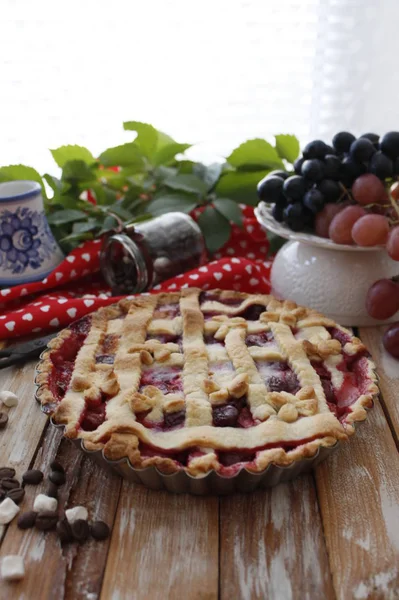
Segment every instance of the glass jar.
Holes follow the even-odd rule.
[[[120,233],[116,233],[105,238],[101,252],[101,270],[106,281],[111,288],[114,295],[122,295],[128,293],[139,293],[150,289],[160,282],[197,267],[206,262],[206,254],[204,240],[200,228],[190,216],[179,212],[171,212],[137,225],[128,225]]]

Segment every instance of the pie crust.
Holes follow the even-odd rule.
[[[313,310],[298,306],[290,301],[280,301],[269,295],[252,295],[230,291],[213,290],[206,292],[190,287],[181,292],[133,297],[86,316],[59,333],[50,343],[42,358],[37,378],[39,399],[45,412],[51,414],[55,423],[65,425],[65,435],[70,438],[81,438],[87,450],[102,450],[108,460],[128,459],[134,468],[157,467],[163,474],[182,470],[197,478],[213,470],[224,476],[233,476],[244,466],[250,472],[261,472],[271,463],[284,466],[315,454],[321,446],[330,447],[354,433],[354,422],[364,420],[378,390],[373,364],[364,345],[348,330]]]

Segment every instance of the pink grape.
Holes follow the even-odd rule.
[[[338,244],[353,244],[353,241],[351,233],[353,226],[357,220],[366,214],[365,210],[361,207],[357,205],[353,205],[345,208],[334,217],[331,222],[329,228],[329,236],[332,241]]]
[[[360,246],[373,246],[385,244],[389,231],[389,224],[386,218],[382,215],[366,214],[356,221],[352,229],[352,237],[354,242]]]
[[[399,322],[396,322],[389,327],[385,332],[383,336],[383,344],[387,352],[395,358],[399,359]]]
[[[389,256],[395,261],[399,261],[399,226],[395,226],[389,233],[388,240],[386,245],[386,249]]]
[[[339,213],[344,207],[343,205],[334,203],[327,203],[321,211],[316,215],[315,220],[315,232],[318,236],[326,238],[330,237],[328,233],[330,224],[335,215]]]
[[[388,198],[386,190],[382,182],[376,175],[370,174],[365,174],[358,177],[353,184],[351,190],[353,198],[361,205],[365,206],[369,204],[384,203],[388,203]]]
[[[366,301],[366,309],[370,316],[376,319],[383,320],[387,319],[394,315],[399,309],[399,284],[389,279],[382,279],[375,282],[368,290]]]

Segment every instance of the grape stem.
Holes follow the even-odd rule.
[[[399,207],[392,195],[390,191],[389,190],[388,194],[391,204],[398,216],[399,218]]]

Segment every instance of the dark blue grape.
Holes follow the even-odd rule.
[[[313,188],[307,192],[304,197],[303,202],[304,206],[310,210],[311,212],[315,214],[321,211],[324,206],[325,202],[323,194],[316,188]]]
[[[375,148],[378,149],[379,145],[379,135],[378,135],[374,133],[367,133],[361,135],[360,138],[364,138],[367,139],[372,142]]]
[[[284,221],[291,229],[295,231],[299,231],[303,229],[306,224],[306,217],[303,205],[299,202],[297,202],[288,205],[284,210]]]
[[[345,186],[350,187],[355,179],[366,172],[367,168],[362,164],[354,161],[351,157],[348,156],[343,159],[341,166],[341,174],[340,179]]]
[[[258,197],[262,200],[271,203],[276,202],[281,194],[282,189],[284,181],[281,177],[273,176],[267,176],[259,182],[257,188]]]
[[[275,170],[268,173],[267,177],[276,176],[281,178],[284,180],[288,178],[291,174],[289,172],[281,170]]]
[[[350,147],[350,156],[353,160],[357,162],[362,163],[369,161],[372,156],[376,151],[375,147],[371,141],[365,138],[359,138],[352,143]]]
[[[337,156],[328,154],[324,160],[325,178],[339,180],[341,168],[341,161]]]
[[[301,172],[304,177],[313,182],[317,182],[323,179],[325,172],[324,164],[321,160],[317,159],[310,159],[312,160],[307,160],[303,163]]]
[[[338,153],[344,153],[349,152],[350,146],[356,139],[354,135],[348,132],[340,132],[335,135],[332,141],[333,146]]]
[[[318,185],[319,190],[322,194],[326,202],[330,202],[329,203],[337,201],[340,197],[342,193],[341,187],[336,181],[329,179],[323,179]]]
[[[294,170],[296,174],[300,175],[301,173],[301,171],[302,165],[305,159],[303,157],[299,157],[294,163]]]
[[[399,155],[399,132],[387,132],[381,139],[380,144],[380,148],[388,157],[392,159],[396,159]]]
[[[305,193],[307,188],[306,182],[302,176],[294,175],[284,181],[283,188],[283,192],[286,197],[291,201],[301,200]]]
[[[306,159],[323,159],[328,152],[328,148],[326,144],[321,140],[314,140],[306,145],[303,151],[303,157]]]
[[[278,222],[283,222],[284,218],[284,211],[285,205],[282,205],[274,204],[271,213],[274,219]]]
[[[371,159],[370,164],[370,172],[378,177],[383,180],[387,178],[392,177],[393,173],[393,163],[391,159],[387,155],[381,151],[377,151]]]

